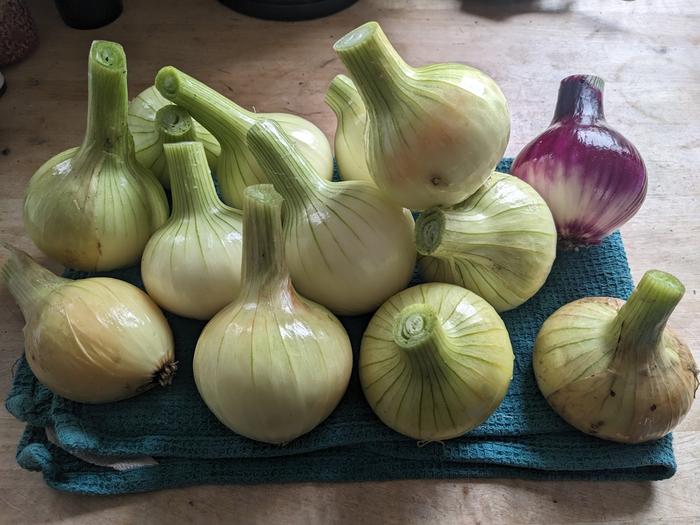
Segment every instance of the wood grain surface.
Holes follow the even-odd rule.
[[[28,1],[38,25],[41,46],[23,63],[4,69],[9,91],[0,99],[0,238],[40,256],[23,231],[21,212],[22,196],[29,177],[49,156],[80,143],[86,120],[86,60],[90,43],[95,37],[122,42],[129,59],[129,87],[132,96],[152,83],[156,71],[165,64],[175,65],[244,105],[262,111],[292,111],[312,120],[332,137],[336,119],[322,101],[327,83],[344,69],[330,47],[334,40],[369,18],[378,20],[409,64],[459,60],[485,70],[500,83],[512,110],[512,135],[507,154],[513,155],[550,122],[560,78],[573,73],[594,73],[606,79],[606,112],[609,122],[636,144],[647,162],[650,181],[646,204],[622,230],[635,279],[649,268],[661,268],[679,276],[689,289],[672,321],[700,359],[700,257],[699,253],[700,215],[700,126],[700,2],[650,0],[548,1],[363,0],[334,17],[301,23],[264,22],[239,15],[212,0],[126,1],[123,15],[114,23],[99,30],[77,31],[63,26],[51,1]],[[700,402],[674,433],[679,472],[669,481],[651,483],[540,482],[505,480],[421,481],[346,484],[308,484],[257,486],[205,486],[140,495],[99,498],[62,494],[45,487],[40,474],[23,471],[15,463],[15,447],[23,425],[0,409],[0,523],[359,523],[700,523]],[[22,317],[6,291],[0,291],[0,392],[8,391],[14,362],[22,354]]]

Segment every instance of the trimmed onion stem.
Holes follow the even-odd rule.
[[[334,45],[334,49],[352,76],[358,89],[366,103],[368,111],[376,111],[387,110],[395,104],[404,104],[400,87],[411,68],[406,64],[393,47],[379,25],[375,22],[368,22],[352,31],[343,37]]]
[[[128,101],[126,59],[122,46],[116,43],[105,41],[94,41],[91,47],[88,64],[88,107],[87,124],[84,142],[76,156],[78,157],[93,149],[122,156],[126,155],[132,147],[132,140],[127,123]]]
[[[183,107],[197,120],[202,124],[221,142],[244,141],[246,132],[257,120],[253,114],[204,84],[171,66],[163,67],[158,73],[155,84],[162,95],[179,106]]]
[[[425,375],[429,376],[433,375],[436,368],[443,360],[444,350],[448,345],[447,337],[433,309],[428,304],[412,304],[402,309],[394,324],[394,342],[404,351],[404,355]]]
[[[191,216],[199,212],[209,213],[224,208],[224,204],[218,198],[208,165],[205,151],[203,145],[198,142],[177,142],[163,146],[170,179],[173,203],[171,222],[174,218]]]
[[[667,362],[668,355],[662,342],[665,327],[670,316],[684,294],[685,288],[681,282],[671,274],[656,270],[646,272],[629,298],[619,311],[614,322],[619,330],[619,339],[616,351],[644,361]]]
[[[251,295],[257,295],[262,292],[271,290],[273,298],[280,289],[291,290],[291,282],[286,261],[281,216],[283,199],[271,184],[247,186],[244,193],[243,226],[242,290]]]
[[[28,255],[24,252],[15,248],[4,241],[0,241],[0,245],[10,253],[0,271],[0,278],[5,284],[19,306],[25,319],[29,319],[31,314],[36,308],[39,302],[51,292],[69,280],[57,276],[37,263]]]
[[[156,114],[156,119],[157,127],[161,141],[165,144],[189,141],[197,141],[196,133],[191,116],[185,109],[175,105],[166,105],[158,110]]]

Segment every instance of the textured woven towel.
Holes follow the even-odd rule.
[[[509,477],[552,479],[648,480],[669,478],[676,471],[670,436],[651,444],[621,445],[586,436],[566,424],[549,407],[537,389],[531,366],[532,343],[543,321],[558,307],[582,296],[628,297],[632,283],[621,238],[617,232],[598,246],[574,252],[559,252],[548,282],[538,294],[519,309],[503,314],[516,356],[513,381],[502,405],[484,424],[462,438],[421,446],[383,426],[366,405],[355,373],[340,405],[320,427],[283,447],[263,444],[237,436],[219,423],[199,398],[193,381],[191,363],[194,347],[203,323],[167,315],[176,339],[176,356],[181,365],[171,387],[157,388],[130,400],[104,405],[84,405],[60,399],[38,384],[23,358],[18,365],[6,409],[28,424],[18,448],[17,459],[22,468],[42,471],[48,484],[61,490],[97,494],[113,494],[205,483],[263,483],[274,482],[378,480],[416,478]],[[158,464],[124,470],[91,464],[80,459],[92,456],[152,456]],[[368,316],[341,319],[349,332],[356,353]],[[108,273],[141,286],[137,268]],[[46,427],[50,428],[52,440],[47,439]]]

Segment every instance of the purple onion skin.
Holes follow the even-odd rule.
[[[647,178],[645,164],[635,146],[606,123],[603,111],[603,79],[587,75],[574,75],[561,80],[556,109],[551,125],[521,151],[513,162],[511,173],[533,186],[544,199],[552,212],[560,239],[567,245],[575,246],[596,244],[630,219],[642,205],[647,192]]]

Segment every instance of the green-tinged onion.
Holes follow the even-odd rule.
[[[328,180],[332,179],[333,161],[331,149],[327,139],[317,127],[308,121],[295,115],[280,113],[256,113],[248,111],[204,84],[171,66],[161,68],[156,79],[156,86],[163,96],[186,109],[216,137],[222,146],[217,166],[217,174],[224,202],[237,208],[242,206],[243,190],[249,185],[263,183],[269,180],[265,172],[256,161],[246,144],[246,132],[257,122],[268,119],[277,122],[292,140],[299,151],[312,166],[316,175]]]
[[[96,40],[91,47],[88,68],[88,112],[86,133],[82,145],[59,154],[43,164],[31,178],[24,201],[24,223],[30,237],[44,253],[66,266],[86,271],[109,270],[136,264],[150,235],[167,220],[168,208],[163,189],[153,174],[135,161],[133,140],[127,125],[127,103],[126,57],[120,44]]]
[[[243,276],[240,296],[207,324],[198,341],[193,364],[196,385],[204,401],[220,421],[235,432],[252,439],[272,443],[284,443],[310,431],[327,417],[339,402],[348,384],[352,366],[352,353],[349,339],[341,323],[325,308],[300,296],[293,287],[287,267],[281,221],[282,200],[271,185],[258,185],[245,189],[243,220],[244,241],[243,254]]]
[[[545,202],[533,188],[513,176],[494,172],[490,179],[473,195],[463,202],[449,209],[433,208],[424,212],[416,222],[416,243],[419,254],[419,268],[425,280],[457,284],[475,292],[490,303],[499,312],[515,308],[533,296],[543,285],[550,271],[556,255],[557,234],[552,216]]]
[[[208,162],[211,168],[215,168],[220,152],[220,145],[211,133],[199,123],[190,117],[184,109],[180,107],[176,112],[171,108],[164,114],[161,110],[167,106],[172,106],[170,101],[161,95],[155,87],[151,86],[141,93],[130,102],[128,110],[128,125],[134,139],[136,158],[140,164],[154,172],[160,181],[166,188],[170,187],[163,150],[163,144],[187,140],[198,141],[202,143],[205,149]]]
[[[505,396],[512,377],[514,356],[508,333],[500,317],[488,303],[472,292],[451,284],[429,283],[407,289],[390,298],[374,315],[362,339],[359,366],[359,373],[363,391],[374,412],[389,427],[412,438],[429,441],[448,439],[462,435],[486,420],[497,408]]]
[[[540,390],[554,410],[569,423],[583,432],[605,439],[626,443],[637,443],[657,439],[672,431],[689,411],[698,387],[698,370],[689,348],[666,323],[684,294],[685,288],[674,276],[654,269],[645,274],[627,302],[612,298],[592,297],[577,300],[562,307],[547,319],[537,336],[533,358],[534,371]]]
[[[352,31],[336,42],[334,49],[349,71],[367,110],[366,158],[370,173],[379,187],[398,203],[407,208],[418,210],[434,206],[449,206],[460,202],[477,191],[495,168],[506,148],[510,130],[509,114],[505,98],[497,84],[482,71],[460,64],[437,64],[416,68],[410,66],[400,57],[376,22],[369,22]]]
[[[182,142],[163,146],[172,184],[173,210],[169,221],[154,234],[146,246],[141,265],[144,284],[150,296],[162,307],[181,316],[199,319],[209,319],[237,296],[240,285],[242,240],[241,212],[223,204],[216,194],[203,146],[197,142]]]
[[[0,272],[0,277],[16,300],[26,321],[24,329],[26,360],[37,379],[55,393],[73,401],[88,403],[102,403],[116,401],[134,396],[158,384],[164,386],[170,383],[176,370],[172,333],[162,313],[146,294],[131,284],[111,278],[91,278],[74,281],[58,277],[38,264],[25,253],[6,244],[1,243],[10,253]]]
[[[285,199],[285,237],[287,258],[295,287],[306,297],[322,304],[337,314],[352,315],[373,311],[388,298],[406,286],[412,275],[416,255],[413,237],[413,218],[398,206],[392,203],[371,183],[359,181],[327,182],[316,175],[313,166],[304,158],[278,125],[271,121],[264,121],[253,126],[248,133],[249,146],[270,180]]]
[[[366,111],[361,98],[351,79],[344,75],[337,75],[330,84],[325,97],[325,102],[335,113],[337,120],[337,127],[335,137],[335,154],[341,178],[345,180],[361,180],[369,182],[374,182],[367,166],[364,139],[366,119]]]

